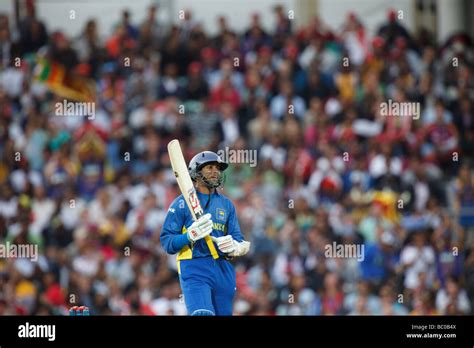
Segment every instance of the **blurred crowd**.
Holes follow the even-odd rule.
[[[217,18],[218,33],[210,36],[188,10],[180,23],[168,27],[157,20],[159,8],[151,6],[145,20],[139,23],[126,10],[108,37],[99,37],[100,20],[90,19],[79,37],[69,37],[61,31],[50,32],[31,6],[17,27],[5,13],[0,15],[0,243],[36,243],[41,251],[37,262],[19,258],[0,258],[0,314],[67,315],[69,306],[87,305],[93,315],[186,315],[174,259],[160,247],[159,233],[170,202],[179,195],[165,146],[173,137],[181,140],[188,161],[197,151],[228,148],[258,151],[257,166],[233,162],[227,171],[223,192],[233,200],[244,236],[253,243],[250,254],[236,261],[238,291],[233,312],[238,315],[410,315],[474,314],[474,55],[472,37],[458,32],[445,42],[437,42],[428,30],[410,33],[392,10],[374,34],[365,29],[362,19],[349,12],[342,28],[332,28],[316,15],[305,28],[295,28],[284,7],[277,6],[265,15],[274,16],[274,27],[265,30],[259,14],[252,14],[246,31],[235,32],[225,15]],[[39,54],[96,83],[97,97],[95,118],[56,116],[54,104],[63,101],[33,79],[34,57]],[[381,114],[381,104],[390,100],[397,103],[414,102],[421,106],[420,118]],[[326,257],[326,246],[336,244],[365,245],[363,262],[353,258]]]

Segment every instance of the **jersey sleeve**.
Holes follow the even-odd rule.
[[[231,235],[233,239],[239,242],[240,242],[244,241],[244,237],[243,237],[237,217],[236,210],[234,206],[230,201],[229,203],[230,207],[229,211],[230,211],[228,223],[228,235]]]
[[[185,200],[180,195],[170,206],[167,213],[162,229],[160,236],[160,240],[163,247],[165,251],[169,254],[174,254],[178,252],[186,245],[190,243],[188,239],[187,240],[187,235],[182,233],[182,229],[184,225],[185,221],[184,209],[180,208],[185,204],[179,202]]]

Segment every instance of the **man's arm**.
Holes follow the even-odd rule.
[[[179,201],[184,199],[182,197],[178,197],[170,206],[167,213],[165,220],[163,224],[162,229],[160,236],[160,240],[163,247],[165,251],[169,254],[174,254],[178,252],[185,246],[190,244],[186,234],[181,232],[185,221],[184,216],[182,210],[179,206]]]
[[[185,221],[184,209],[182,207],[185,203],[178,203],[184,198],[180,197],[173,202],[169,209],[163,225],[162,231],[160,236],[160,240],[163,247],[168,254],[174,254],[180,251],[185,246],[190,246],[198,240],[204,238],[212,232],[212,222],[210,213],[202,216],[196,221],[193,222],[187,229],[187,233],[182,233],[182,229]]]
[[[227,228],[228,228],[227,232],[229,232],[227,234],[232,236],[233,239],[239,242],[243,241],[244,237],[241,231],[240,225],[237,216],[236,211],[234,205],[230,202],[229,216]]]
[[[233,257],[238,256],[242,256],[248,253],[250,246],[250,242],[244,240],[236,214],[235,207],[231,204],[229,217],[228,224],[228,233],[226,236],[215,238],[217,237],[211,237],[221,251]]]

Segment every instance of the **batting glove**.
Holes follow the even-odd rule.
[[[228,254],[228,255],[233,257],[238,256],[242,256],[248,253],[250,246],[250,242],[245,241],[241,242],[236,241],[229,235],[221,237],[211,237],[213,241],[217,244],[218,248],[224,253]]]
[[[195,242],[207,236],[212,232],[213,228],[213,223],[211,219],[211,214],[208,213],[202,216],[197,220],[193,224],[187,228],[188,232],[187,233],[188,238],[190,241]]]

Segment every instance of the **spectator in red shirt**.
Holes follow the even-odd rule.
[[[329,273],[325,275],[324,283],[324,287],[322,299],[322,311],[324,315],[333,315],[342,314],[344,299],[344,294],[341,288],[339,279],[336,273]]]
[[[237,90],[232,83],[229,75],[224,75],[220,83],[216,88],[211,91],[210,102],[211,107],[215,109],[222,103],[226,102],[231,104],[234,109],[238,109],[241,102],[241,98]]]

